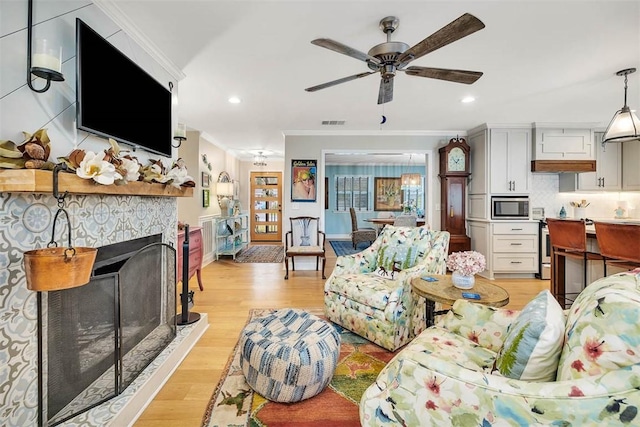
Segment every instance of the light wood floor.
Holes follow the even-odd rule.
[[[319,272],[311,271],[298,271],[290,273],[289,280],[284,281],[284,264],[255,263],[251,264],[236,263],[230,258],[225,258],[207,265],[202,271],[204,291],[199,290],[195,277],[190,282],[190,289],[195,291],[195,304],[193,311],[208,314],[209,328],[134,425],[138,427],[178,426],[183,427],[200,426],[208,401],[221,375],[222,371],[252,308],[281,308],[285,307],[310,308],[323,306],[323,287],[324,283]],[[493,281],[510,292],[509,308],[520,309],[541,290],[549,288],[549,281],[530,279],[510,279]],[[335,264],[335,254],[327,243],[327,260],[326,275],[328,278]]]

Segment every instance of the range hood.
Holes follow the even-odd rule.
[[[531,172],[548,173],[571,173],[596,172],[596,160],[533,160],[531,163]]]
[[[596,171],[596,151],[598,144],[598,139],[593,132],[597,125],[593,123],[542,123],[538,122],[532,124],[533,130],[531,171],[541,173],[583,173]]]

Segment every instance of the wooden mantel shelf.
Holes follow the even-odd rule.
[[[102,185],[90,180],[80,178],[71,173],[63,172],[58,174],[59,182],[59,193],[82,194],[126,195],[137,196],[178,197],[193,197],[193,187],[183,187],[179,188],[169,185],[155,183],[135,182],[130,182],[124,185]],[[53,172],[49,171],[28,169],[12,170],[0,169],[0,192],[53,193]]]

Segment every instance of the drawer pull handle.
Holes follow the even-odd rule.
[[[520,261],[511,261],[511,264],[522,264],[522,262]]]
[[[521,243],[511,243],[512,246],[520,246],[523,244]]]
[[[521,231],[524,229],[520,228],[513,228],[510,230],[515,231]]]

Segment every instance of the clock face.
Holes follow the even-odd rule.
[[[448,171],[465,171],[465,164],[466,160],[464,151],[459,147],[455,147],[448,153]]]

